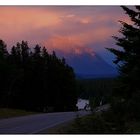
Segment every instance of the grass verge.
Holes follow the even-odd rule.
[[[16,109],[4,108],[0,108],[0,119],[8,118],[22,116],[34,114],[37,114],[35,112],[31,112],[23,110]]]

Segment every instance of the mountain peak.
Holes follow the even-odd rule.
[[[60,51],[57,51],[58,56],[62,56],[66,58],[66,62],[71,66],[73,67],[75,73],[79,75],[83,75],[88,77],[93,76],[91,77],[96,76],[94,77],[99,76],[100,77],[109,76],[118,75],[117,71],[118,70],[114,68],[114,67],[110,65],[106,62],[96,53],[92,51],[92,53],[87,51],[87,52],[78,53],[72,52],[66,54]]]

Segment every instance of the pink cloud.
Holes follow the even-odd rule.
[[[40,7],[34,7],[30,6],[26,7],[19,6],[15,7],[5,7],[0,7],[0,27],[1,25],[0,34],[0,38],[4,39],[8,44],[12,45],[18,41],[23,39],[28,41],[32,44],[41,43],[46,46],[49,50],[53,50],[58,49],[63,51],[67,53],[67,52],[72,51],[76,53],[76,54],[80,54],[86,52],[90,53],[94,55],[93,51],[96,46],[95,44],[107,42],[109,43],[111,36],[117,34],[121,24],[118,24],[118,20],[124,20],[130,22],[120,7],[114,6],[115,7],[110,6],[106,7],[106,6],[83,6],[55,7],[44,6]],[[89,48],[87,44],[93,44],[93,48]]]

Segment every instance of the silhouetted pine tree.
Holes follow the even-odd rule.
[[[123,9],[130,18],[130,19],[132,23],[131,24],[121,21],[119,22],[123,25],[119,32],[124,36],[122,37],[114,37],[117,42],[116,44],[121,48],[117,50],[112,48],[107,49],[112,52],[116,56],[116,60],[113,62],[118,65],[120,76],[118,80],[119,81],[118,88],[116,88],[115,97],[114,103],[117,111],[116,114],[120,114],[120,118],[124,117],[124,121],[127,118],[131,120],[140,119],[140,109],[139,111],[140,103],[140,6],[135,6],[135,9],[130,9],[124,6],[122,6]]]
[[[4,41],[2,40],[0,40],[0,105],[3,106],[4,104],[4,103],[6,96],[5,97],[7,90],[6,86],[8,85],[9,79],[9,70],[10,70],[8,65],[7,60],[9,53],[8,55],[7,47]]]

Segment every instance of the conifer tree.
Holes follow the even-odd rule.
[[[121,49],[107,48],[107,49],[112,52],[116,56],[116,60],[113,62],[118,65],[118,67],[120,74],[118,81],[119,81],[118,88],[116,88],[115,96],[116,96],[115,100],[117,101],[117,104],[122,104],[123,110],[122,112],[129,118],[134,119],[136,119],[140,117],[140,112],[138,108],[140,107],[140,59],[140,6],[135,6],[135,8],[133,10],[128,8],[124,6],[122,6],[123,9],[130,18],[131,22],[131,24],[121,21],[120,22],[122,25],[122,27],[119,32],[124,36],[122,37],[115,37],[113,38],[117,41],[116,46],[117,44],[120,48]]]
[[[0,105],[1,105],[3,106],[5,98],[5,93],[7,92],[7,88],[6,87],[9,81],[8,82],[9,78],[8,80],[9,74],[9,67],[7,61],[8,55],[9,55],[7,50],[7,46],[3,40],[0,40]]]
[[[7,46],[3,40],[0,40],[0,59],[2,59],[8,55]]]

